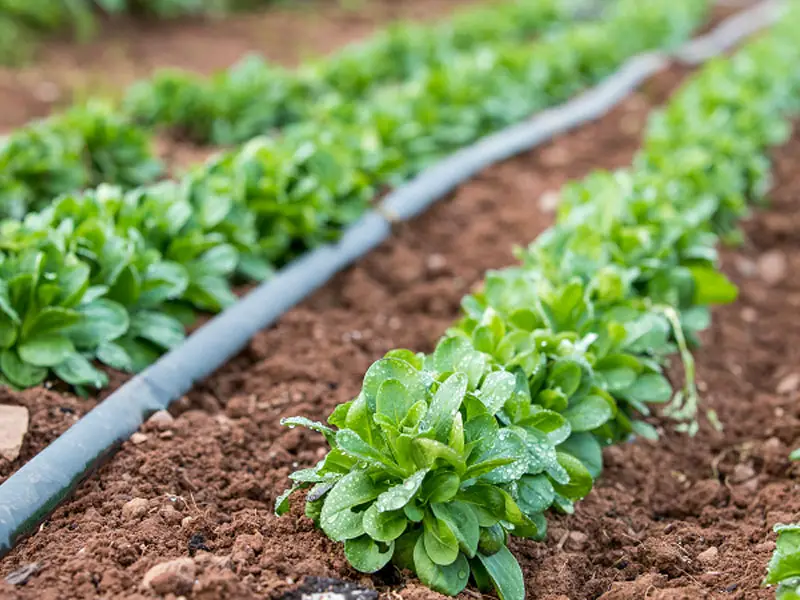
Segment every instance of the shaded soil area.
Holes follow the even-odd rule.
[[[593,168],[626,166],[635,152],[648,111],[668,97],[683,75],[675,69],[656,78],[607,117],[534,151],[485,171],[415,222],[401,226],[392,239],[254,339],[244,353],[178,403],[174,416],[152,420],[33,535],[2,561],[2,576],[36,562],[40,568],[25,585],[0,587],[0,596],[11,598],[140,598],[153,596],[234,599],[278,597],[309,575],[341,578],[408,598],[433,598],[437,595],[392,570],[371,578],[348,568],[340,548],[314,529],[297,502],[292,514],[279,519],[272,515],[272,504],[296,466],[314,464],[326,450],[320,435],[280,427],[279,418],[297,414],[323,420],[336,404],[354,397],[368,365],[392,347],[428,350],[457,315],[461,297],[479,283],[485,270],[512,264],[512,245],[529,242],[552,221],[550,192]],[[524,565],[530,598],[591,599],[609,591],[611,598],[678,598],[709,597],[734,584],[732,597],[753,598],[768,550],[769,501],[789,507],[785,454],[792,437],[791,411],[784,405],[784,422],[775,419],[775,407],[792,399],[774,393],[792,344],[790,293],[778,294],[754,278],[737,306],[721,311],[699,366],[707,401],[728,425],[724,437],[705,430],[693,441],[667,431],[661,445],[639,443],[608,451],[608,474],[574,517],[553,517],[548,543],[518,542],[513,547]],[[761,216],[750,225],[755,241],[743,251],[753,260],[778,241],[764,224],[769,217],[781,225],[787,218],[777,211]],[[769,316],[776,330],[757,329],[742,317],[744,307]],[[782,164],[776,211],[791,209],[780,198],[791,191],[787,165]],[[171,571],[145,577],[154,566],[172,560]],[[775,434],[770,462],[758,453]],[[762,489],[770,483],[785,487],[775,499]],[[785,268],[800,268],[797,247]],[[787,162],[800,145],[800,140],[781,154]],[[706,553],[707,564],[696,557],[713,546],[718,550]],[[753,500],[737,495],[751,489]],[[784,257],[791,257],[786,235]]]
[[[362,0],[347,9],[348,3],[338,0],[304,0],[253,12],[231,14],[216,20],[181,19],[173,21],[122,21],[103,24],[93,41],[81,44],[73,41],[46,40],[42,42],[35,64],[19,69],[0,66],[0,132],[6,132],[71,101],[98,95],[118,95],[123,87],[164,67],[175,67],[208,74],[229,66],[246,54],[255,53],[279,64],[292,65],[303,59],[333,51],[350,42],[365,37],[389,22],[400,19],[430,20],[443,16],[457,7],[476,3],[476,0]]]

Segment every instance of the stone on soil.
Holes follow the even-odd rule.
[[[142,582],[143,588],[164,595],[169,594],[184,595],[191,591],[194,583],[196,572],[196,567],[193,559],[185,557],[155,565],[145,575]]]
[[[148,501],[143,498],[133,498],[122,506],[122,515],[124,519],[128,520],[140,518],[146,514],[148,509]]]
[[[28,430],[29,418],[28,410],[25,406],[5,405],[0,405],[0,456],[6,460],[11,461],[15,460],[19,455],[24,438]]]

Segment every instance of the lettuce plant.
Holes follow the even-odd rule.
[[[578,459],[555,448],[570,432],[569,422],[555,412],[530,407],[526,384],[510,373],[494,370],[481,354],[446,341],[428,357],[397,350],[370,366],[358,398],[337,408],[328,421],[338,430],[300,418],[284,420],[288,426],[307,426],[325,435],[332,449],[316,467],[292,474],[295,485],[277,504],[278,514],[288,509],[288,494],[299,488],[308,488],[306,512],[332,540],[344,542],[345,554],[352,565],[363,572],[375,572],[390,563],[413,570],[427,586],[453,596],[465,588],[471,574],[481,588],[495,587],[502,598],[521,598],[523,587],[521,570],[506,546],[507,535],[543,539],[546,523],[542,513],[555,502],[566,505],[588,493],[593,478]],[[505,406],[526,406],[527,414],[510,425],[497,418]]]

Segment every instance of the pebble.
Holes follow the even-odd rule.
[[[27,433],[29,424],[29,415],[28,410],[25,406],[7,405],[0,405],[0,456],[6,460],[11,461],[15,460],[19,455],[24,438]]]
[[[426,262],[426,266],[429,272],[433,274],[437,274],[442,272],[445,268],[447,264],[447,260],[442,254],[434,253],[427,257]]]
[[[146,514],[148,509],[148,501],[143,498],[133,498],[122,506],[122,515],[124,519],[128,520],[140,518]]]
[[[762,280],[770,285],[776,285],[781,282],[785,278],[788,266],[785,254],[776,250],[765,253],[759,258],[757,266],[759,274]]]
[[[195,562],[191,558],[186,557],[158,564],[148,570],[142,581],[142,587],[146,590],[151,590],[157,594],[165,595],[170,593],[178,595],[187,594],[191,591],[195,580],[196,568]]]
[[[154,425],[160,429],[166,429],[170,427],[174,422],[174,417],[167,411],[162,410],[156,412],[148,419],[148,423]]]
[[[145,442],[149,439],[147,435],[143,433],[139,432],[135,432],[130,438],[131,442],[135,445],[139,445]]]
[[[753,478],[756,474],[752,466],[745,464],[737,464],[734,469],[730,479],[732,483],[741,483]]]
[[[543,212],[554,212],[558,207],[560,200],[560,195],[557,191],[549,190],[541,195],[539,199],[539,205]]]
[[[719,554],[718,548],[712,546],[697,555],[697,560],[702,563],[706,565],[710,565],[716,562],[718,558]]]
[[[782,378],[776,389],[777,393],[784,395],[788,395],[797,391],[800,389],[800,373],[792,373]]]

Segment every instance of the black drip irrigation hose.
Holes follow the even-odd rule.
[[[782,2],[765,2],[730,18],[711,33],[690,42],[673,53],[647,53],[631,59],[597,86],[558,107],[540,113],[529,121],[507,128],[451,155],[387,196],[379,210],[371,211],[348,229],[336,244],[321,247],[298,259],[188,337],[185,342],[118,389],[0,485],[0,557],[40,522],[155,412],[163,410],[243,349],[256,333],[274,323],[282,315],[328,281],[331,277],[385,241],[391,235],[392,223],[412,219],[480,171],[493,164],[535,147],[557,135],[603,116],[644,81],[666,67],[672,59],[694,66],[733,47],[742,39],[775,22],[782,13]]]

